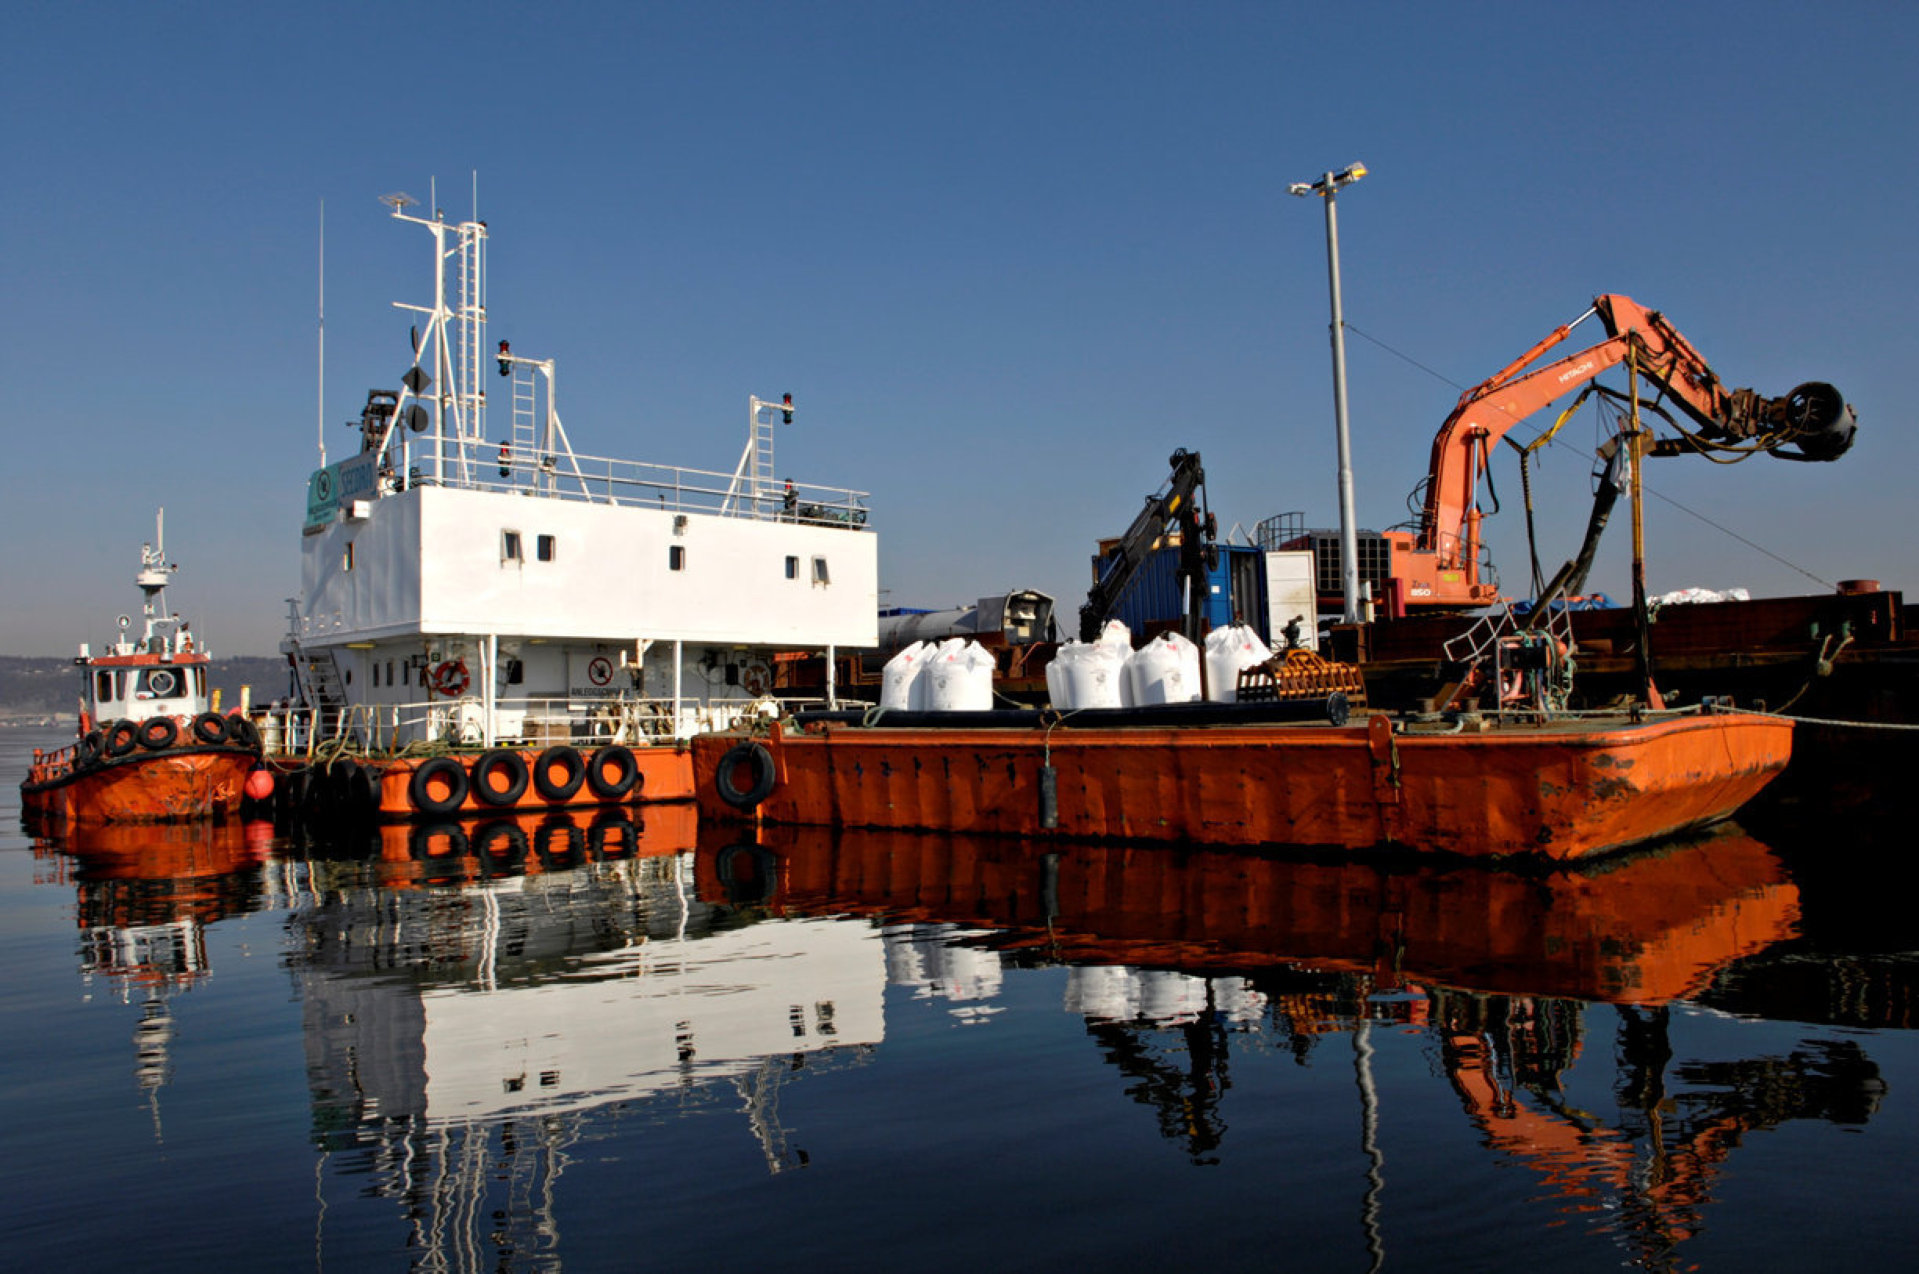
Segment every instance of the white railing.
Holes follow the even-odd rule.
[[[581,456],[564,451],[542,454],[510,448],[503,458],[497,442],[448,440],[443,444],[440,485],[467,490],[513,492],[566,500],[702,513],[858,529],[866,528],[868,492],[811,484],[794,484],[790,499],[784,490],[741,493],[733,474],[601,457]],[[431,441],[406,444],[405,479],[389,472],[383,485],[387,491],[434,484]]]

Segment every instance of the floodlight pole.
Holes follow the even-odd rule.
[[[1336,211],[1336,190],[1358,180],[1368,172],[1363,164],[1355,163],[1339,173],[1328,172],[1316,183],[1293,183],[1287,190],[1298,197],[1316,193],[1324,199],[1331,303],[1331,335],[1336,423],[1342,584],[1344,607],[1343,622],[1356,623],[1360,618],[1356,529],[1346,390],[1345,357]]]

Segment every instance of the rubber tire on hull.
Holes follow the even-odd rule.
[[[148,751],[162,751],[172,746],[179,740],[179,725],[171,717],[154,717],[142,722],[138,730],[138,743]]]
[[[251,720],[243,716],[234,715],[227,718],[227,736],[230,742],[247,749],[258,750],[261,746],[261,737],[257,728]]]
[[[114,721],[105,731],[105,753],[108,758],[117,759],[131,754],[138,745],[139,727],[132,721],[124,718]]]
[[[736,745],[723,754],[715,768],[714,782],[717,793],[722,801],[738,810],[747,811],[757,808],[774,790],[777,778],[773,757],[768,749],[758,742],[748,741]],[[748,767],[750,780],[744,787],[736,782],[736,773],[742,765]]]
[[[104,755],[104,736],[100,730],[95,729],[83,736],[76,747],[75,764],[76,768],[90,768],[98,764]]]
[[[644,786],[636,759],[630,748],[620,744],[607,744],[594,752],[587,766],[587,783],[601,800],[612,801],[624,798],[638,786]],[[610,766],[615,772],[615,777],[608,779],[605,772]]]
[[[527,789],[530,777],[526,761],[518,751],[497,749],[485,753],[475,761],[470,774],[470,783],[475,797],[480,803],[497,807],[511,806],[518,803]],[[506,778],[506,787],[496,789],[490,779],[496,770],[503,772]]]
[[[416,769],[409,783],[408,792],[409,800],[415,809],[425,814],[444,815],[458,810],[465,802],[469,789],[469,781],[464,767],[454,758],[442,756],[430,759]],[[447,795],[437,797],[433,795],[432,786],[436,776],[443,776],[449,788]]]
[[[229,736],[226,718],[211,712],[204,712],[195,716],[191,723],[191,734],[198,743],[209,745],[216,745],[226,742]]]
[[[561,804],[571,800],[587,778],[587,766],[579,751],[569,745],[553,745],[540,753],[533,766],[533,784],[541,797],[550,803]],[[556,766],[565,766],[568,776],[563,780],[554,780],[550,772]]]

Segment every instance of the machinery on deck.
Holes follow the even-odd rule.
[[[1851,447],[1857,416],[1834,386],[1820,382],[1803,383],[1779,398],[1766,398],[1749,389],[1726,389],[1694,346],[1662,316],[1623,295],[1599,295],[1585,315],[1555,330],[1505,369],[1463,394],[1434,439],[1427,476],[1412,494],[1420,509],[1416,528],[1387,531],[1374,562],[1362,561],[1362,579],[1371,576],[1389,614],[1467,610],[1499,601],[1498,577],[1483,554],[1479,484],[1495,446],[1517,423],[1579,387],[1579,397],[1548,431],[1521,453],[1543,444],[1593,393],[1621,402],[1628,396],[1595,384],[1597,377],[1624,364],[1657,388],[1657,396],[1638,405],[1670,426],[1676,436],[1654,439],[1646,455],[1713,454],[1736,461],[1761,452],[1797,461],[1834,461]],[[1607,340],[1538,367],[1536,362],[1567,339],[1573,328],[1596,314],[1605,325]],[[1319,580],[1339,580],[1336,538],[1298,533],[1296,540],[1271,547],[1312,547],[1319,556]],[[1584,560],[1605,518],[1597,509]],[[1665,399],[1676,405],[1690,427],[1664,408]]]
[[[1176,530],[1180,559],[1178,574],[1188,594],[1184,615],[1185,636],[1197,641],[1201,636],[1204,572],[1217,562],[1217,519],[1205,508],[1204,474],[1199,453],[1179,449],[1170,458],[1171,476],[1158,492],[1147,497],[1143,508],[1125,533],[1103,549],[1095,568],[1095,581],[1081,610],[1080,640],[1093,642],[1156,544],[1172,530]]]

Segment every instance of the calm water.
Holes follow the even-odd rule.
[[[941,838],[789,836],[756,846],[698,833],[686,811],[649,811],[637,836],[613,828],[608,855],[561,835],[462,832],[309,843],[234,830],[37,841],[20,832],[16,792],[28,749],[59,734],[0,731],[0,1057],[7,1265],[23,1269],[1073,1269],[1908,1269],[1919,1226],[1918,928],[1890,847],[1848,829],[1726,834],[1576,878],[1397,869],[1158,849],[1062,848]]]

